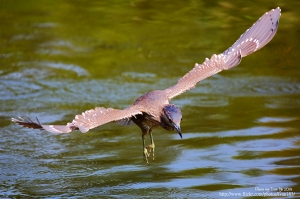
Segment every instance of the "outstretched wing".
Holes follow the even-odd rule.
[[[121,121],[125,119],[129,119],[133,116],[138,114],[142,114],[141,110],[138,109],[138,106],[131,106],[131,107],[121,110],[109,108],[97,107],[94,109],[86,111],[79,115],[76,115],[74,120],[66,125],[41,125],[37,118],[37,122],[33,122],[29,117],[25,118],[26,119],[20,117],[19,119],[12,118],[12,121],[15,122],[24,127],[36,129],[43,129],[50,132],[57,133],[68,133],[74,130],[79,130],[84,133],[88,132],[89,130],[110,122],[115,121]]]
[[[203,64],[195,64],[195,67],[180,79],[179,78],[178,83],[173,86],[165,90],[169,99],[170,99],[195,87],[198,82],[223,70],[226,70],[236,66],[239,64],[242,58],[258,50],[266,45],[274,36],[277,30],[280,16],[280,9],[279,7],[266,13],[260,18],[243,34],[240,37],[233,45],[221,54],[217,55],[213,55],[209,60],[207,57]]]

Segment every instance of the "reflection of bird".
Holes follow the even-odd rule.
[[[140,97],[129,107],[123,110],[119,110],[111,108],[98,107],[94,109],[86,111],[79,115],[76,115],[74,120],[66,125],[42,125],[38,120],[34,122],[29,118],[24,119],[20,117],[19,119],[12,118],[12,121],[24,127],[36,129],[43,129],[50,132],[57,133],[68,133],[74,130],[79,130],[84,133],[88,132],[89,130],[109,122],[115,121],[122,125],[127,125],[133,122],[140,127],[142,131],[143,149],[143,156],[148,165],[148,158],[152,151],[153,161],[154,159],[154,145],[152,133],[153,128],[160,126],[168,130],[176,130],[182,138],[180,126],[182,115],[180,109],[174,105],[168,103],[171,99],[191,89],[200,81],[223,70],[232,68],[238,65],[242,58],[256,51],[266,45],[274,36],[277,30],[280,16],[280,8],[276,8],[266,13],[249,29],[229,48],[221,54],[217,55],[213,55],[210,59],[206,59],[203,64],[196,64],[194,68],[185,75],[174,85],[164,90],[155,90],[145,94]],[[145,146],[145,135],[149,133],[151,141],[150,146]]]

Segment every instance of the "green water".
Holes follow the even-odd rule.
[[[123,1],[50,1],[17,0],[0,2],[0,102],[0,198],[7,198],[163,198],[224,198],[224,194],[242,194],[225,198],[270,198],[275,197],[248,197],[244,194],[278,193],[291,194],[290,198],[296,197],[293,192],[300,192],[300,59],[299,23],[300,3],[296,1],[196,1],[155,1],[145,0]],[[202,63],[205,58],[225,50],[264,13],[279,6],[283,9],[278,31],[272,42],[264,48],[243,60],[239,66],[204,80],[194,89],[176,98],[172,102],[181,108],[183,115],[182,125],[183,140],[175,133],[160,128],[153,130],[156,147],[156,159],[147,166],[142,158],[141,130],[135,125],[124,127],[113,124],[107,124],[84,134],[78,132],[62,135],[58,135],[42,131],[22,128],[11,122],[10,117],[25,116],[38,117],[41,123],[65,124],[73,119],[75,115],[96,106],[124,108],[132,104],[137,97],[154,89],[163,89],[172,85],[197,63]]]

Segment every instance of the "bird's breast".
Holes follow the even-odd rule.
[[[131,120],[141,128],[143,129],[148,128],[146,129],[151,129],[159,126],[159,122],[160,123],[157,117],[153,115],[150,115],[146,113],[141,114],[137,115],[136,116],[131,118]]]

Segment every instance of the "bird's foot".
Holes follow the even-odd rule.
[[[144,147],[143,153],[144,159],[149,166],[148,158],[150,155],[148,152],[147,147]]]
[[[155,146],[153,142],[151,145],[146,146],[147,151],[148,155],[149,158],[152,151],[152,159],[154,163],[154,159],[155,155],[154,157],[154,152]]]
[[[154,150],[155,146],[156,145],[152,144],[150,145],[149,145],[145,147],[144,148],[143,154],[144,158],[144,159],[149,166],[149,162],[148,159],[150,156],[152,151],[152,159],[154,163]]]

